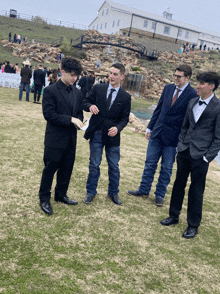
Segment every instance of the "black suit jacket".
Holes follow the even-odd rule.
[[[215,95],[209,103],[205,109],[197,122],[195,122],[193,113],[193,109],[194,105],[199,101],[199,97],[192,99],[189,103],[179,138],[178,146],[178,152],[184,151],[189,147],[191,157],[194,159],[201,159],[204,155],[209,162],[213,160],[217,155],[220,148],[220,102]]]
[[[166,85],[161,96],[156,109],[155,110],[148,126],[149,129],[152,130],[151,134],[151,138],[157,138],[159,135],[164,145],[176,147],[177,146],[179,134],[180,134],[182,125],[189,101],[197,96],[196,90],[192,88],[189,84],[180,95],[174,104],[171,106],[173,95],[176,87],[174,84]]]
[[[28,66],[27,68],[26,66],[22,68],[20,73],[21,79],[21,83],[29,84],[30,82],[31,76],[32,78],[32,71]]]
[[[108,111],[106,100],[107,94],[108,84],[96,84],[91,90],[88,96],[84,101],[84,105],[83,107],[85,111],[89,112],[89,107],[92,105],[96,105],[100,112],[96,115],[93,114],[91,117],[89,126],[85,133],[84,137],[87,139],[91,139],[94,135],[97,130],[102,130],[103,140],[103,144],[109,147],[118,146],[120,145],[120,133],[127,124],[129,120],[129,116],[131,107],[131,98],[130,94],[125,91],[120,87],[117,95],[110,109]],[[108,129],[114,126],[117,127],[118,131],[117,135],[113,137],[108,136]]]
[[[39,69],[36,69],[33,74],[34,81],[34,85],[43,86],[45,86],[45,78],[43,70]]]
[[[68,93],[66,89],[66,85],[60,80],[58,82],[52,85],[45,88],[44,91],[42,105],[44,118],[46,119],[47,123],[45,135],[45,146],[57,149],[61,148],[65,148],[71,143],[76,145],[76,139],[77,131],[75,127],[71,122],[71,118],[74,117],[79,119],[83,121],[82,101],[82,97],[80,92],[74,85],[73,88],[72,99],[70,102],[69,98]]]

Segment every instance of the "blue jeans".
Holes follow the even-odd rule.
[[[29,96],[30,88],[30,84],[28,83],[21,83],[20,88],[19,96],[19,100],[23,99],[22,98],[22,95],[24,87],[25,84],[26,86],[26,101],[29,101]]]
[[[97,189],[98,181],[100,174],[100,169],[99,167],[101,163],[102,157],[103,148],[104,146],[102,142],[102,135],[101,131],[97,131],[90,142],[90,155],[89,172],[86,187],[87,191],[87,195],[95,196],[97,193]],[[108,173],[109,177],[108,194],[109,196],[113,196],[117,195],[119,191],[118,187],[119,187],[120,172],[119,169],[120,151],[120,147],[118,146],[116,147],[105,147],[106,157],[108,164]]]
[[[176,147],[166,146],[162,143],[160,139],[156,138],[152,139],[150,138],[147,150],[145,165],[139,189],[139,192],[146,195],[149,195],[154,177],[157,168],[157,164],[161,156],[162,159],[161,162],[161,168],[159,177],[155,193],[156,198],[164,198],[167,190],[167,187],[170,182],[170,178],[172,174],[172,170],[175,159],[176,151]]]

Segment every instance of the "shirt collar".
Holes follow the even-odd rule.
[[[214,92],[211,96],[203,100],[200,96],[198,101],[204,101],[206,104],[207,106],[208,104],[213,97],[214,97]]]
[[[180,88],[178,87],[175,88],[180,90],[181,91],[182,91],[188,86],[189,82],[187,82],[184,86]]]
[[[71,86],[67,86],[60,78],[60,84],[63,89],[68,91],[68,93],[71,89],[72,91],[72,86],[70,85]]]
[[[120,88],[120,84],[117,88],[114,88],[110,85],[112,84],[109,84],[108,89],[109,92],[112,88],[113,89],[116,91],[117,94]]]

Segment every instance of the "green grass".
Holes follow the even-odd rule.
[[[211,294],[220,293],[220,255],[219,251],[220,233],[219,224],[220,220],[219,205],[219,175],[220,167],[215,163],[211,164],[207,179],[207,186],[204,199],[203,219],[197,237],[193,240],[185,240],[181,236],[187,225],[186,218],[186,209],[187,199],[185,199],[179,225],[164,228],[158,221],[168,216],[170,196],[177,166],[175,166],[163,207],[159,208],[154,205],[154,192],[158,176],[157,171],[149,199],[135,198],[127,196],[126,190],[138,188],[144,165],[147,143],[143,135],[133,132],[130,123],[122,133],[120,170],[121,174],[119,197],[124,204],[120,207],[112,204],[106,197],[108,180],[105,156],[101,165],[101,174],[97,194],[92,205],[85,205],[82,201],[85,195],[89,158],[89,144],[83,137],[83,132],[78,132],[77,155],[68,193],[69,197],[78,201],[78,205],[73,207],[53,202],[53,192],[51,202],[55,215],[48,217],[43,214],[39,206],[38,192],[42,173],[45,124],[42,114],[41,105],[30,103],[18,101],[18,90],[4,88],[0,88],[0,118],[1,122],[0,139],[0,164],[1,168],[0,179],[0,293],[12,294],[49,293],[77,293],[81,294],[116,293],[134,294],[145,293],[188,293]]]

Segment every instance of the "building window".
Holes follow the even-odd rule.
[[[151,29],[155,30],[156,28],[156,22],[152,22],[152,24]]]
[[[108,11],[109,9],[106,10],[106,15],[108,15]]]
[[[102,16],[104,16],[104,9],[102,12]]]
[[[144,20],[144,27],[147,27],[148,25],[148,20]]]
[[[115,23],[115,21],[113,21],[112,27],[114,27]]]
[[[98,25],[97,23],[96,30],[98,30]]]
[[[189,33],[190,32],[186,31],[185,36],[185,38],[189,38]]]
[[[100,26],[100,29],[102,29],[102,23]]]
[[[179,38],[182,34],[182,30],[180,29],[179,29],[178,34]]]
[[[105,24],[105,30],[107,27],[107,21]]]
[[[168,26],[164,26],[164,32],[162,33],[169,35],[170,33],[170,27]]]
[[[93,30],[95,30],[95,25],[93,25]]]
[[[117,26],[121,25],[120,24],[120,20],[117,21]]]

